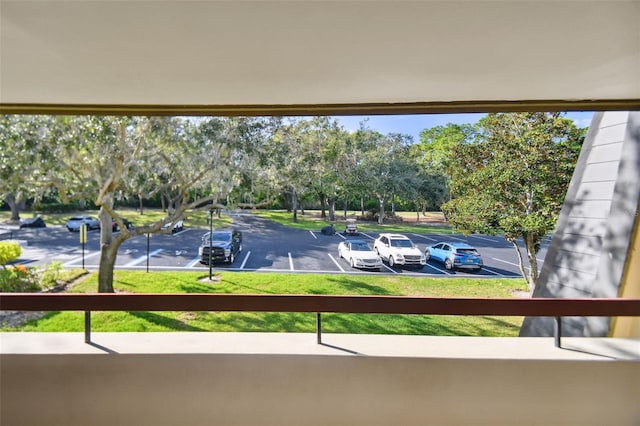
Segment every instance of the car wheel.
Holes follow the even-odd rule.
[[[355,268],[355,264],[352,258],[350,261],[350,264],[351,268]]]
[[[343,258],[342,252],[339,250],[338,252],[338,256],[339,258]]]
[[[445,262],[445,267],[447,270],[451,270],[453,269],[453,265],[450,259],[446,259]]]
[[[235,257],[233,253],[231,253],[229,257],[229,264],[233,264],[233,263],[235,259]]]
[[[431,257],[430,253],[427,249],[425,252],[425,255],[426,261],[429,261]]]
[[[389,256],[389,258],[388,262],[390,267],[393,267],[395,262],[394,261],[393,256]]]

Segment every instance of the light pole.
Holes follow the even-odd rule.
[[[210,226],[209,247],[209,279],[211,282],[212,278],[212,266],[213,244],[213,208],[210,208],[209,213]]]

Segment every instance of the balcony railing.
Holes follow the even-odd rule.
[[[561,348],[562,326],[562,317],[617,316],[635,317],[640,316],[640,299],[581,298],[575,299],[532,298],[526,299],[490,298],[443,298],[388,296],[318,295],[251,295],[229,294],[52,294],[30,293],[0,293],[0,309],[16,311],[85,311],[85,342],[91,342],[91,311],[214,311],[316,313],[317,323],[317,343],[322,341],[321,313],[390,314],[449,315],[530,316],[555,317],[554,343]]]

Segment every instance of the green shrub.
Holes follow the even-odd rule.
[[[61,262],[57,261],[53,261],[44,269],[42,271],[40,275],[40,286],[44,289],[48,289],[56,286],[63,270],[63,266]]]
[[[79,210],[79,205],[76,203],[67,204],[57,203],[39,203],[31,205],[31,211],[36,211],[44,213],[60,213],[73,212]]]
[[[0,266],[5,266],[5,265],[18,259],[22,253],[22,249],[20,245],[16,242],[6,241],[2,241],[0,244]]]
[[[18,265],[7,267],[3,266],[0,270],[0,292],[35,292],[40,290],[38,275],[35,269],[28,268],[23,265]]]

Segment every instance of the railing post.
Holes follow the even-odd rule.
[[[562,317],[555,317],[554,338],[555,343],[555,347],[561,348],[562,323],[561,325],[561,323]]]
[[[85,327],[84,331],[85,337],[85,343],[90,343],[91,341],[91,311],[85,311]]]
[[[322,326],[321,313],[316,313],[316,322],[317,340],[317,344],[321,344],[322,342],[321,334],[322,330]]]

